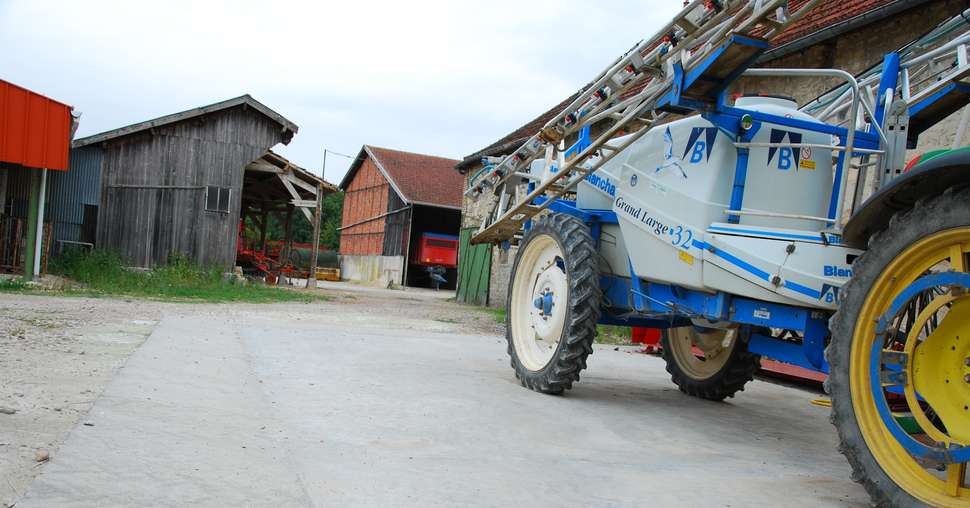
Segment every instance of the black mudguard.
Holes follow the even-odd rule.
[[[918,201],[928,197],[941,194],[951,187],[955,190],[970,186],[970,150],[961,150],[945,154],[916,165],[903,175],[893,180],[891,184],[879,190],[862,204],[846,225],[843,232],[843,241],[853,248],[865,249],[871,236],[887,227],[890,220],[896,212],[910,208]]]

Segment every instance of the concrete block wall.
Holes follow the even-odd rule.
[[[402,286],[404,263],[404,256],[374,256],[340,255],[340,261],[341,279],[369,283],[386,287],[390,283]]]

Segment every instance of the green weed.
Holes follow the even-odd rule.
[[[115,252],[96,250],[91,252],[70,251],[51,261],[50,272],[71,279],[84,285],[85,289],[71,292],[87,294],[138,297],[165,300],[211,302],[253,302],[308,301],[327,299],[323,296],[266,286],[256,283],[241,283],[234,278],[224,279],[223,270],[216,267],[202,268],[181,256],[173,256],[167,264],[148,271],[126,270],[122,260]]]

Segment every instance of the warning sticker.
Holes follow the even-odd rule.
[[[810,160],[802,159],[799,163],[799,167],[803,169],[814,170],[816,169],[816,163],[814,160]]]
[[[693,266],[695,259],[692,255],[685,251],[681,250],[679,253],[679,259],[683,262],[689,265]]]

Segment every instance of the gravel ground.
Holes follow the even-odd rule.
[[[36,474],[47,456],[56,452],[69,431],[88,411],[116,370],[122,366],[130,353],[142,343],[159,319],[164,304],[101,299],[65,298],[11,294],[1,294],[0,299],[0,479],[0,506],[13,504]]]
[[[87,298],[8,293],[0,293],[0,507],[13,505],[44,466],[47,457],[55,455],[70,431],[87,413],[117,370],[123,367],[130,354],[140,346],[162,317],[171,315],[188,316],[202,314],[263,313],[276,319],[299,321],[331,312],[339,312],[342,306],[368,306],[376,318],[394,316],[395,328],[427,328],[428,319],[448,328],[457,326],[469,333],[501,334],[503,329],[490,313],[473,311],[452,303],[453,293],[416,290],[401,291],[367,288],[344,284],[322,283],[321,290],[334,297],[328,302],[285,304],[191,304],[109,298]]]

